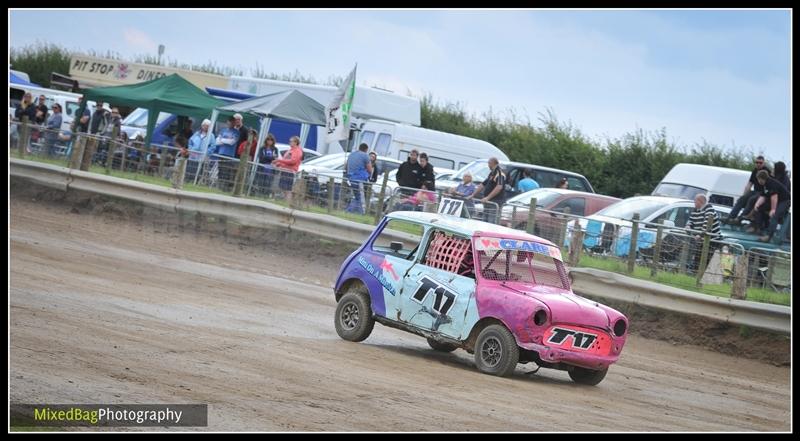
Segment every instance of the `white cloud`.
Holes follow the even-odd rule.
[[[158,48],[158,44],[146,33],[138,29],[132,28],[125,28],[123,31],[123,41],[131,48],[132,52],[138,53],[141,52],[145,52],[149,53],[156,52]]]

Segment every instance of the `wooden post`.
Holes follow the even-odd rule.
[[[175,161],[181,160],[177,168],[173,173],[173,188],[178,189],[182,189],[183,187],[187,163],[189,159],[188,157],[179,157]]]
[[[576,220],[576,226],[573,232],[569,249],[569,265],[573,267],[577,266],[579,262],[581,256],[583,244],[584,236],[584,232],[581,228],[580,224]]]
[[[23,115],[21,121],[19,136],[18,148],[19,154],[20,159],[24,159],[28,143],[30,142],[29,131],[29,121],[27,115]]]
[[[696,278],[696,287],[702,287],[701,281],[703,274],[706,269],[706,263],[709,251],[710,243],[711,238],[710,233],[713,223],[714,218],[710,216],[707,220],[700,260],[697,271]]]
[[[78,169],[82,160],[85,141],[85,137],[80,133],[75,133],[74,136],[70,160],[69,168],[74,169]]]
[[[535,197],[530,199],[529,206],[528,221],[526,227],[526,232],[533,235],[535,223],[535,218],[536,204],[537,200]]]
[[[689,251],[690,248],[694,239],[691,235],[686,242],[683,243],[679,260],[679,268],[684,271],[686,270]]]
[[[108,147],[106,155],[106,163],[105,170],[106,174],[109,174],[112,167],[116,144],[118,138],[119,132],[119,128],[115,125],[112,129],[112,134],[111,138],[108,142]],[[124,151],[123,154],[124,157]]]
[[[327,204],[327,213],[332,213],[334,201],[335,184],[335,180],[333,177],[329,177],[327,188],[328,203]]]
[[[364,198],[365,200],[363,202],[364,206],[364,210],[365,216],[369,214],[371,198],[372,194],[372,185],[367,182],[366,181],[363,185],[366,187],[364,193]]]
[[[82,160],[80,166],[80,170],[84,171],[88,171],[91,165],[92,159],[97,147],[97,138],[93,136],[89,136],[87,140],[84,145]]]
[[[247,171],[248,162],[253,140],[253,133],[250,129],[245,146],[239,158],[239,166],[235,178],[234,183],[233,196],[239,196],[243,193],[245,178]]]
[[[512,206],[512,210],[511,217],[509,221],[509,225],[511,228],[515,228],[515,224],[517,208],[516,204],[513,204]]]
[[[565,207],[563,212],[565,216],[559,219],[560,228],[559,233],[560,233],[558,237],[559,241],[557,245],[559,248],[563,248],[564,244],[566,240],[566,234],[568,227],[569,219],[568,215],[572,212],[571,211],[570,207]]]
[[[380,204],[376,208],[375,221],[375,225],[378,225],[382,217],[383,213],[383,206],[388,178],[389,172],[384,172],[383,177],[381,188],[379,195],[379,199],[377,203]]]
[[[653,263],[651,269],[651,277],[655,277],[657,273],[657,269],[658,263],[660,259],[662,240],[663,232],[663,224],[664,220],[662,219],[657,229],[656,242],[654,248],[653,259]]]
[[[639,221],[640,217],[639,213],[634,213],[633,215],[631,233],[630,244],[628,256],[628,262],[627,271],[629,274],[633,274],[635,263],[636,257],[637,243],[639,228]]]
[[[296,176],[297,178],[294,185],[292,190],[291,207],[297,209],[303,208],[303,206],[306,194],[306,176],[302,173],[298,172]]]
[[[737,257],[734,269],[734,280],[732,285],[731,298],[746,300],[747,292],[747,280],[749,260],[748,253],[746,252]]]

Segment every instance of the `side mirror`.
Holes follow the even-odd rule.
[[[390,247],[392,251],[397,252],[398,252],[403,249],[403,245],[402,242],[391,242]]]
[[[663,224],[665,227],[669,227],[671,228],[675,227],[675,225],[674,221],[669,220],[665,220],[664,219]]]

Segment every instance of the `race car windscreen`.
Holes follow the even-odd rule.
[[[560,250],[556,258],[549,254],[549,250],[554,248],[543,246],[541,250],[532,251],[486,246],[480,246],[480,240],[477,240],[476,247],[479,270],[484,279],[499,281],[515,282],[549,286],[564,289],[569,289],[568,279],[563,264],[560,260]]]

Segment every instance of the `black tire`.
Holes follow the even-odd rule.
[[[427,337],[427,341],[430,347],[436,351],[448,353],[453,351],[459,347],[453,344],[443,343],[437,342],[437,341]]]
[[[343,339],[354,342],[359,342],[364,340],[371,334],[375,322],[372,313],[367,295],[360,292],[349,291],[340,299],[337,305],[335,315],[335,327],[338,335]]]
[[[594,370],[579,367],[575,367],[568,372],[571,379],[575,382],[581,384],[593,386],[599,384],[606,376],[608,369]]]
[[[519,360],[519,348],[516,343],[515,339],[511,332],[502,325],[495,324],[490,325],[483,329],[477,338],[474,355],[475,364],[479,371],[488,374],[502,377],[511,375],[514,371]]]

